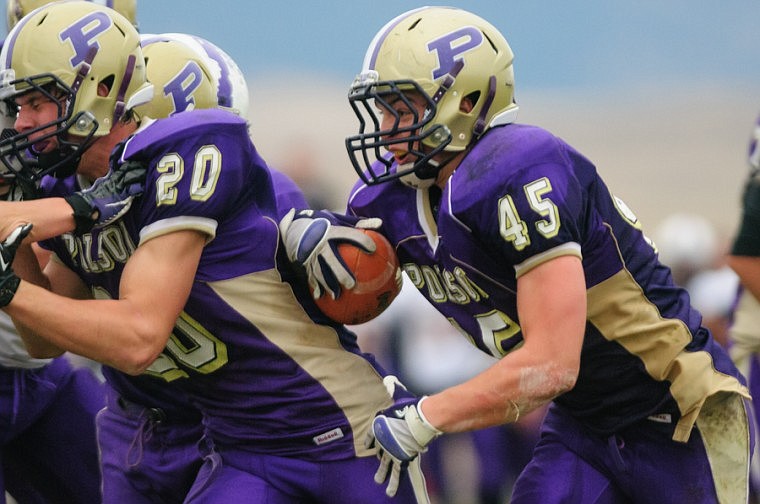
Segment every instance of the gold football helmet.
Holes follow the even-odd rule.
[[[216,84],[217,94],[217,102],[219,107],[230,109],[234,113],[243,117],[247,117],[249,105],[249,94],[248,85],[243,73],[231,56],[219,47],[209,41],[198,36],[174,33],[170,35],[185,41],[188,45],[197,47],[197,51],[204,53],[208,60],[208,66]]]
[[[450,7],[423,7],[406,12],[387,23],[374,37],[366,53],[362,69],[350,87],[348,99],[360,122],[359,134],[346,138],[346,146],[354,168],[368,185],[399,178],[416,187],[430,186],[443,165],[432,158],[442,152],[458,153],[466,149],[492,126],[515,121],[517,107],[514,101],[513,54],[504,36],[491,24],[470,12]],[[427,103],[424,113],[416,115],[413,126],[398,129],[399,118],[390,104],[399,99],[409,105],[408,93],[419,93]],[[386,148],[395,144],[403,144],[402,150],[415,154],[417,159],[412,166],[398,166]],[[386,113],[395,114],[395,127],[382,132],[378,106]],[[411,135],[400,140],[388,139],[392,135],[407,132]],[[470,107],[462,107],[463,100],[468,100]]]
[[[137,108],[140,115],[156,118],[167,117],[186,110],[221,107],[232,111],[239,115],[247,113],[248,105],[248,89],[244,76],[237,65],[228,54],[212,43],[200,37],[178,33],[169,33],[156,35],[142,35],[141,41],[146,62],[147,78],[154,85],[155,93],[151,101]]]
[[[59,105],[59,116],[57,120],[0,140],[0,158],[10,152],[21,153],[27,151],[32,155],[19,155],[20,160],[37,160],[35,178],[54,171],[59,175],[72,171],[93,137],[104,136],[129,110],[152,99],[153,89],[146,79],[145,64],[136,29],[127,19],[112,9],[82,1],[67,1],[48,4],[29,13],[9,32],[0,55],[0,99],[12,104],[18,96],[35,90]],[[56,152],[42,155],[35,152],[29,137],[44,130],[46,135],[35,138],[35,143],[56,136],[59,147]]]
[[[7,9],[7,29],[10,31],[21,19],[21,18],[35,9],[53,2],[55,0],[7,0],[6,5]],[[125,17],[137,28],[136,7],[136,0],[86,0],[88,1],[114,9]]]

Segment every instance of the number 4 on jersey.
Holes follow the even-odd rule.
[[[536,222],[535,226],[538,232],[546,238],[550,238],[556,235],[560,227],[559,213],[557,207],[549,198],[543,196],[552,191],[551,182],[545,177],[525,185],[524,190],[528,203],[533,211],[545,218]],[[501,236],[507,241],[512,243],[516,250],[521,251],[530,244],[530,239],[527,224],[519,215],[512,196],[506,194],[499,202],[499,227]]]

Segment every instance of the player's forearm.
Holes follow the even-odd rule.
[[[750,256],[736,256],[732,255],[727,258],[728,265],[736,272],[740,279],[742,286],[748,290],[756,299],[760,299],[760,257]]]
[[[22,322],[14,319],[13,321],[18,333],[21,337],[27,352],[31,357],[40,359],[57,357],[64,353],[65,350],[42,338],[29,328],[25,326]]]
[[[37,255],[29,243],[24,243],[19,246],[13,262],[13,269],[17,276],[34,284],[49,289],[50,283],[42,271]],[[22,338],[27,351],[32,357],[39,358],[51,358],[56,357],[62,354],[64,350],[57,346],[41,338],[20,321],[14,319],[14,324]]]
[[[15,229],[20,225],[28,223],[34,224],[28,239],[35,241],[51,238],[73,230],[75,226],[72,207],[62,198],[43,198],[38,200],[15,202],[0,202],[0,239],[4,239]]]
[[[50,288],[50,283],[47,278],[43,273],[37,256],[30,243],[22,243],[17,250],[13,263],[13,271],[18,277],[48,289]]]
[[[521,364],[520,349],[502,359],[490,368],[464,383],[449,388],[428,398],[423,405],[423,412],[429,422],[435,427],[444,432],[460,432],[480,429],[517,421],[521,417],[547,403],[562,393],[572,388],[577,376],[577,370],[556,364],[526,363]]]
[[[23,329],[20,333],[26,344],[43,352],[56,347],[81,355],[131,374],[140,374],[156,359],[164,347],[171,331],[152,330],[158,326],[132,307],[129,302],[121,300],[78,300],[60,296],[26,282],[22,281],[13,299],[5,310]]]

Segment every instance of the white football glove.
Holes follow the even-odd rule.
[[[287,255],[291,262],[301,265],[305,268],[309,285],[316,300],[327,291],[334,300],[339,296],[341,288],[352,289],[356,283],[355,278],[346,266],[337,251],[337,245],[341,243],[349,243],[357,246],[369,253],[375,252],[376,246],[373,240],[359,229],[378,229],[383,221],[378,218],[353,218],[320,211],[291,209],[280,221],[280,230]],[[342,225],[345,221],[353,226]],[[339,226],[332,222],[341,222]]]
[[[427,451],[428,444],[443,433],[430,424],[422,413],[420,406],[427,396],[420,398],[413,396],[395,376],[386,376],[383,381],[389,393],[394,400],[394,404],[377,415],[373,421],[372,427],[364,444],[369,448],[377,446],[377,455],[380,460],[380,464],[374,478],[376,483],[381,484],[387,479],[386,493],[390,498],[396,494],[402,474],[411,462],[415,461],[419,454]]]

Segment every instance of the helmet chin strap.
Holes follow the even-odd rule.
[[[37,157],[38,163],[43,173],[52,168],[53,170],[50,174],[57,178],[66,178],[74,173],[81,157],[81,153],[73,156],[70,152],[63,152],[63,149],[58,149],[52,152],[39,154]],[[71,149],[65,149],[67,151]]]
[[[96,120],[82,143],[76,144],[69,142],[63,142],[59,137],[60,146],[55,150],[48,153],[40,153],[36,155],[39,169],[41,174],[49,174],[57,178],[65,178],[75,173],[82,156],[87,149],[94,143],[96,139],[93,135],[98,126]]]
[[[401,182],[410,187],[417,189],[427,189],[436,183],[438,174],[456,157],[461,153],[455,152],[441,162],[431,159],[425,163],[417,167],[410,173],[399,178]],[[432,173],[432,176],[423,178],[417,174],[420,172]],[[409,167],[409,164],[403,166],[399,166],[399,170],[403,167]]]
[[[117,91],[116,100],[116,105],[114,111],[112,124],[115,124],[123,116],[126,111],[125,97],[129,85],[131,81],[136,63],[136,59],[134,55],[129,55],[126,67],[121,84],[121,85]]]
[[[455,157],[460,153],[456,152],[441,162],[431,159],[414,166],[414,170],[408,174],[399,178],[404,184],[417,189],[426,189],[432,186],[436,181],[438,173]],[[440,86],[431,98],[433,103],[438,104],[446,93],[451,89],[458,75],[464,67],[464,60],[457,60],[443,80]],[[444,126],[446,132],[448,135],[448,140],[444,140],[447,145],[450,141],[450,132],[448,128]],[[437,128],[433,134],[439,134],[445,130]],[[431,109],[426,109],[425,114],[429,114]],[[409,169],[408,163],[402,168]]]
[[[59,148],[52,152],[35,154],[42,173],[49,173],[57,178],[66,178],[74,173],[83,152],[91,143],[88,138],[85,143],[78,147],[74,147],[69,145],[59,145]],[[84,61],[80,65],[74,80],[70,88],[69,96],[67,100],[67,113],[73,105],[82,82],[90,72],[92,62],[97,54],[98,50],[98,46],[94,46],[89,49]],[[66,130],[80,126],[78,117],[69,119],[69,123]],[[61,137],[59,133],[59,142],[62,142]]]
[[[496,77],[492,75],[489,79],[489,86],[488,93],[485,99],[483,107],[482,107],[475,124],[473,131],[472,141],[474,141],[483,134],[487,126],[486,120],[485,119],[492,105],[496,92]]]
[[[70,95],[69,95],[67,107],[73,106],[73,103],[83,81],[90,72],[92,63],[98,51],[98,46],[91,46],[84,60],[80,65],[77,71],[75,78],[70,87]]]
[[[429,188],[437,181],[435,176],[427,178],[420,178],[417,174],[417,169],[407,174],[399,177],[399,180],[406,185],[412,188],[420,190]],[[399,169],[411,169],[410,163],[405,165],[399,166]],[[425,168],[426,168],[434,163],[432,160],[425,164]]]

